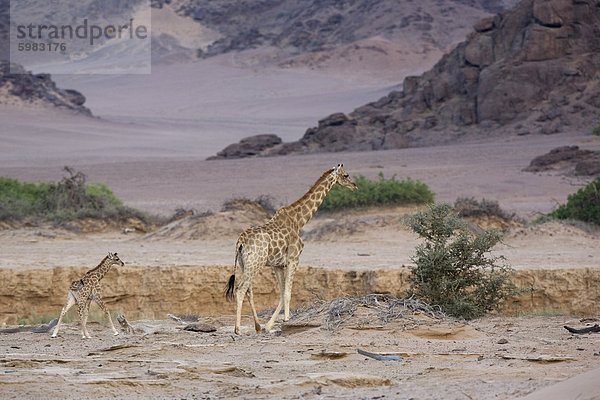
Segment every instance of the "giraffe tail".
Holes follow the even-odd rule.
[[[236,250],[235,255],[233,270],[233,274],[229,278],[225,295],[227,300],[232,300],[234,296],[235,280],[235,270],[237,266],[239,253],[242,251],[242,246],[240,243]]]
[[[226,294],[225,295],[227,300],[230,301],[232,300],[234,296],[235,278],[235,274],[232,274],[229,279],[227,286]]]

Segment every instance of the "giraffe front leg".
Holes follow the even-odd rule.
[[[284,293],[284,322],[290,320],[290,307],[291,293],[295,271],[298,264],[298,259],[290,262],[286,268],[285,272]]]
[[[274,274],[278,283],[280,294],[280,299],[275,311],[269,320],[265,328],[265,332],[269,333],[273,326],[283,307],[284,301],[284,269],[281,267],[273,267]]]
[[[65,305],[61,311],[59,319],[57,324],[53,331],[51,338],[56,338],[58,334],[61,323],[64,316],[72,306],[76,303],[75,299],[71,293],[72,292],[69,292],[67,301]]]
[[[89,312],[90,302],[91,304],[91,299],[89,299],[82,305],[78,304],[78,310],[80,318],[81,324],[82,335],[82,339],[86,339],[91,338],[86,326]]]
[[[94,299],[98,305],[103,311],[105,315],[108,319],[112,330],[114,335],[119,335],[119,333],[116,329],[114,325],[109,312],[103,301],[99,296],[100,295],[95,295]]]

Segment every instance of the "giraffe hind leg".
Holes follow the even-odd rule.
[[[265,327],[265,332],[270,332],[276,320],[279,315],[284,304],[284,269],[281,267],[272,267],[279,287],[280,293],[280,299],[275,311]]]
[[[238,335],[241,333],[240,327],[241,325],[241,315],[243,303],[244,298],[250,286],[250,282],[247,277],[243,275],[240,283],[235,293],[236,297],[236,319],[234,332]]]
[[[61,323],[63,318],[68,311],[76,302],[76,300],[73,294],[69,290],[67,301],[65,305],[61,311],[59,319],[57,324],[53,332],[51,337],[55,338],[58,334]]]

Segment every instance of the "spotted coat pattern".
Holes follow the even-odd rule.
[[[118,335],[118,331],[114,327],[110,314],[101,297],[101,287],[100,282],[113,265],[123,266],[125,264],[119,258],[117,253],[109,253],[100,263],[98,266],[89,271],[80,279],[72,282],[69,289],[66,303],[62,310],[57,324],[53,332],[52,337],[57,337],[61,323],[64,316],[73,305],[77,304],[79,317],[81,322],[82,338],[91,338],[86,327],[90,304],[93,299],[103,311],[108,318],[114,335]]]
[[[253,313],[255,328],[258,333],[262,332],[253,299],[252,281],[264,266],[272,266],[280,291],[280,299],[275,311],[265,327],[266,332],[270,331],[283,306],[285,322],[289,319],[290,313],[289,309],[293,279],[304,244],[300,237],[300,230],[312,217],[333,185],[339,184],[352,190],[357,190],[356,185],[344,170],[343,165],[338,166],[325,172],[304,196],[289,206],[280,208],[274,216],[268,222],[261,226],[248,228],[239,237],[236,243],[234,273],[229,280],[228,295],[235,293],[236,303],[236,314],[235,333],[240,334],[241,315],[243,299],[247,295]],[[235,288],[235,268],[239,262],[242,272],[242,276]]]

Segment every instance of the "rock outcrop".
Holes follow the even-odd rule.
[[[402,90],[392,92],[379,100],[358,108],[348,115],[334,114],[320,121],[317,127],[308,129],[300,141],[274,146],[260,155],[274,155],[305,152],[378,150],[448,143],[463,137],[498,135],[550,134],[568,131],[587,131],[596,124],[600,112],[600,5],[594,0],[524,0],[513,8],[476,23],[473,32],[451,52],[447,54],[430,70],[419,76],[409,76],[404,79]]]
[[[281,144],[282,140],[279,136],[272,134],[262,134],[244,138],[239,142],[228,146],[214,156],[208,158],[209,160],[220,159],[224,159],[241,158],[254,156],[259,154],[274,146]]]
[[[50,74],[33,74],[17,64],[12,64],[7,61],[0,61],[0,104],[19,106],[37,105],[38,106],[52,106],[73,111],[82,114],[92,116],[91,111],[83,105],[86,99],[80,92],[69,89],[59,89],[51,78]]]
[[[564,146],[553,149],[549,152],[533,159],[530,164],[524,171],[533,172],[539,172],[551,170],[561,170],[571,174],[582,176],[592,176],[600,174],[600,152],[585,149],[581,149],[577,146]]]

